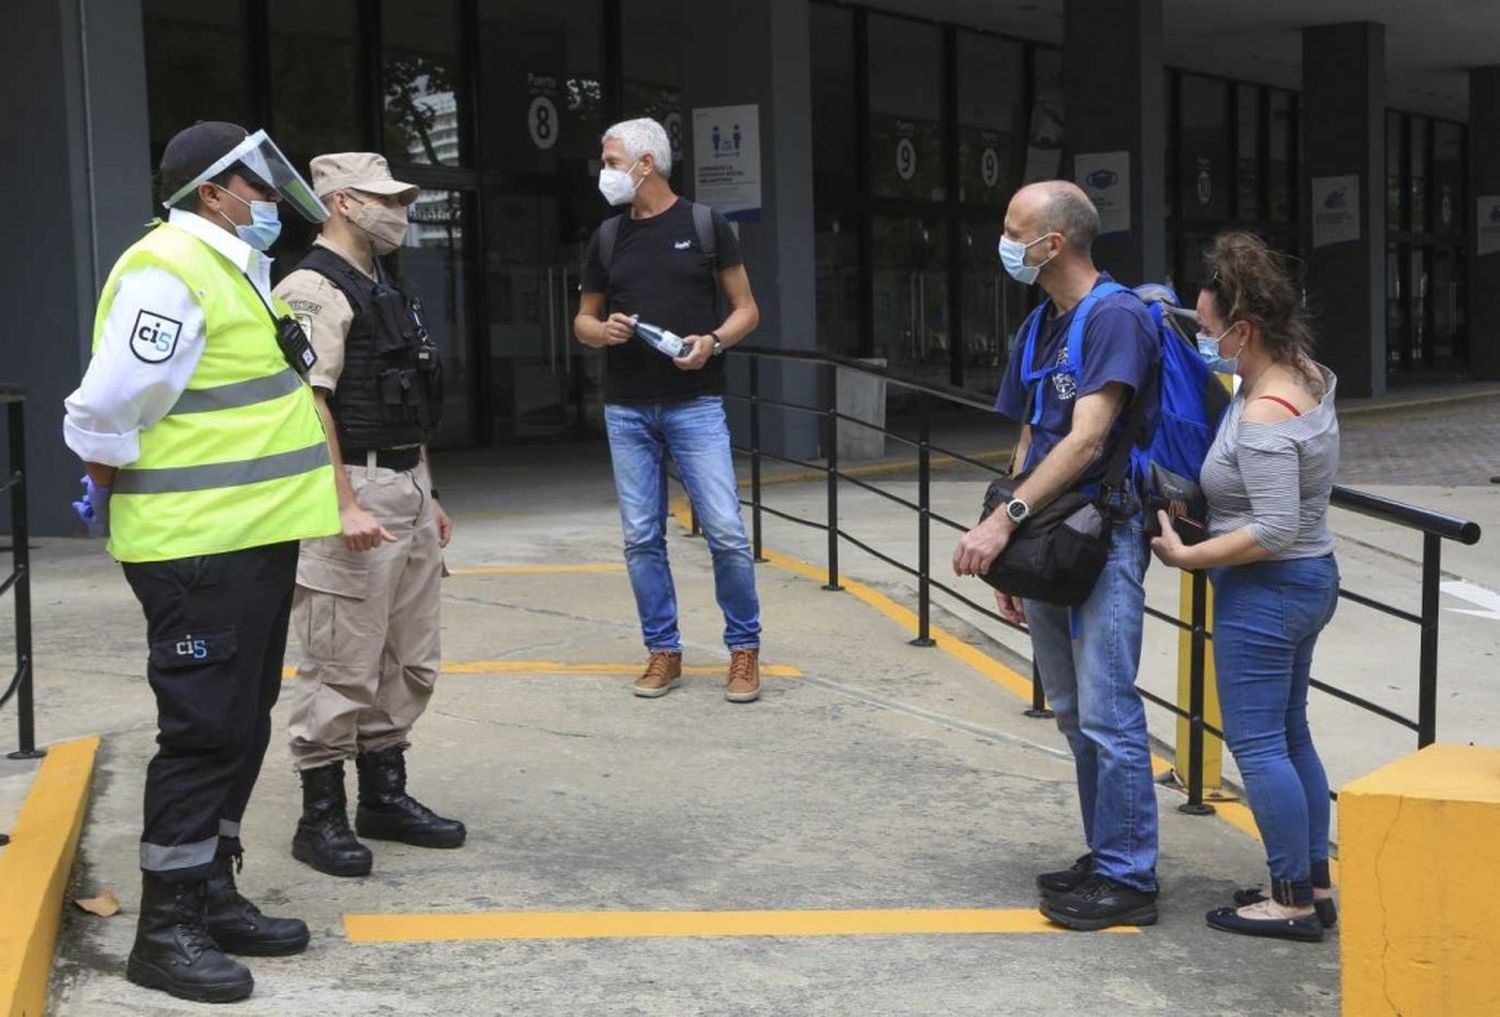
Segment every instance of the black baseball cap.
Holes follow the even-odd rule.
[[[158,171],[161,193],[165,200],[233,150],[247,138],[249,133],[244,127],[229,122],[201,121],[175,134],[166,145]],[[239,162],[230,167],[238,175],[259,186],[271,187]]]

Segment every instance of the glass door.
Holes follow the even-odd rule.
[[[588,239],[608,211],[596,192],[599,138],[607,123],[603,81],[603,6],[595,0],[481,0],[478,11],[480,163],[484,181],[484,308],[494,425],[498,437],[538,437],[565,434],[597,420],[599,357],[577,344],[571,323],[577,311],[579,274]]]

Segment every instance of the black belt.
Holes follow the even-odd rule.
[[[375,450],[375,463],[376,467],[402,472],[414,469],[421,460],[421,446],[412,447]],[[367,463],[369,450],[349,450],[343,452],[343,459],[347,466],[358,466]]]

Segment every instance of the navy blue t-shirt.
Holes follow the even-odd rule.
[[[1121,383],[1131,390],[1100,458],[1082,476],[1086,484],[1101,480],[1119,437],[1122,419],[1129,413],[1129,399],[1152,375],[1159,363],[1160,352],[1157,329],[1148,309],[1136,295],[1128,291],[1103,296],[1093,305],[1084,328],[1081,368],[1072,364],[1039,380],[1042,418],[1032,429],[1027,469],[1039,463],[1071,429],[1073,409],[1078,398],[1100,391],[1111,383]],[[1028,385],[1023,381],[1021,359],[1025,348],[1023,328],[1010,355],[997,400],[997,411],[1024,424],[1028,422]],[[1067,334],[1077,307],[1059,317],[1050,315],[1040,327],[1032,371],[1053,363],[1067,364]],[[1156,408],[1147,406],[1144,424],[1148,431],[1155,424]],[[1111,280],[1107,273],[1101,273],[1099,283]]]

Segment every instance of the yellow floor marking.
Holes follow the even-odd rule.
[[[99,738],[91,737],[52,746],[39,766],[13,828],[11,844],[0,850],[0,1014],[40,1015],[45,1011],[47,989],[62,913],[63,901],[82,827]]]
[[[1034,907],[1017,909],[949,909],[705,911],[486,912],[453,914],[345,915],[345,932],[351,942],[415,942],[616,938],[904,935],[1051,933],[1068,931],[1049,922]],[[1139,933],[1138,927],[1108,929],[1114,933]]]
[[[594,564],[555,564],[471,566],[450,569],[451,575],[524,575],[626,573],[626,566],[622,563],[596,563]]]
[[[1032,699],[1031,681],[982,651],[931,622],[929,630],[939,649],[963,662],[1028,703]],[[881,593],[857,581],[841,576],[840,583],[847,592],[915,635],[918,630],[918,617],[914,612]],[[1215,816],[1259,842],[1261,838],[1252,813],[1248,807],[1238,802],[1214,802]],[[762,553],[770,563],[821,583],[827,583],[827,570],[782,553],[763,548]],[[686,530],[691,525],[685,496],[672,499],[670,510],[675,520]],[[1172,768],[1173,764],[1163,757],[1152,754],[1153,772],[1158,776]],[[1333,885],[1338,883],[1337,859],[1329,859]]]
[[[478,661],[446,661],[441,664],[441,673],[476,675],[546,674],[553,675],[635,675],[643,670],[644,662],[601,663],[582,663],[551,661],[508,660],[482,660]],[[796,666],[761,663],[760,670],[762,677],[786,678],[791,679],[803,677],[804,673]],[[683,666],[682,673],[689,676],[726,676],[728,666]],[[283,667],[283,679],[295,678],[296,666]]]

